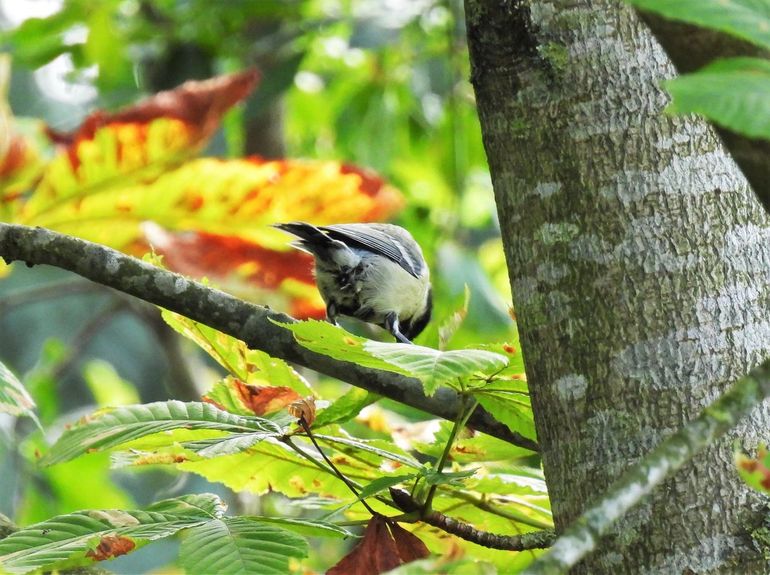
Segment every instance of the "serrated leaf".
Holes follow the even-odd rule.
[[[65,461],[84,453],[112,448],[136,439],[160,432],[177,429],[200,430],[215,430],[238,433],[254,433],[264,438],[282,435],[283,430],[274,422],[264,418],[240,416],[223,411],[208,403],[170,401],[128,406],[98,412],[67,430],[46,455],[42,458],[41,463],[48,464]]]
[[[432,395],[440,385],[446,385],[456,389],[462,389],[461,381],[477,373],[492,374],[504,368],[508,363],[508,359],[503,355],[483,350],[468,349],[447,351],[444,352],[421,346],[405,344],[388,344],[369,340],[363,345],[366,351],[385,361],[402,369],[421,380],[427,395]]]
[[[318,414],[312,428],[317,429],[327,425],[344,423],[356,417],[362,409],[378,400],[380,396],[362,389],[353,387],[336,400],[328,407]]]
[[[43,568],[48,569],[90,564],[97,559],[106,559],[141,546],[152,540],[170,536],[182,529],[192,527],[223,516],[225,506],[216,495],[202,494],[185,496],[156,503],[143,510],[124,511],[120,510],[96,510],[84,511],[58,516],[22,529],[0,541],[0,571],[16,574],[21,574]]]
[[[405,344],[376,342],[353,335],[327,322],[309,320],[292,324],[279,324],[293,332],[298,342],[312,351],[367,367],[392,371],[417,378],[422,381],[427,394],[432,395],[440,384],[460,388],[458,381],[477,373],[493,373],[505,367],[509,360],[503,355],[483,350],[456,350],[444,352],[422,346]]]
[[[203,398],[205,402],[213,404],[229,412],[248,415],[264,415],[273,413],[285,408],[300,398],[299,394],[289,387],[272,385],[263,386],[248,384],[236,378],[229,377],[214,386]]]
[[[322,537],[343,538],[354,537],[353,533],[342,527],[335,524],[313,519],[300,519],[284,517],[248,516],[244,518],[257,522],[277,525],[283,528],[307,537]]]
[[[718,60],[693,73],[685,75],[666,81],[665,86],[674,98],[667,111],[680,114],[695,113],[700,114],[719,125],[750,137],[770,139],[770,61],[756,58],[732,58]]]
[[[340,360],[355,363],[362,366],[390,371],[406,375],[410,375],[408,371],[381,359],[366,351],[363,345],[370,340],[352,334],[339,327],[325,321],[313,320],[308,320],[294,323],[275,323],[293,332],[298,343],[311,350]]]
[[[283,575],[289,571],[289,557],[300,558],[307,556],[308,548],[305,539],[283,529],[241,517],[214,520],[193,528],[182,542],[180,553],[180,564],[190,573],[216,573],[220,575],[249,575],[255,573],[270,575]]]
[[[658,13],[667,18],[678,20],[724,32],[752,42],[770,50],[770,3],[764,0],[626,0],[631,4],[641,9]]]
[[[270,356],[262,351],[249,349],[243,342],[207,326],[175,313],[163,309],[162,317],[172,328],[198,345],[233,376],[249,384],[283,386],[291,388],[302,396],[314,395],[312,388],[300,374],[284,361]],[[248,414],[241,411],[238,402],[228,403],[224,406],[235,413]],[[206,395],[219,397],[218,391],[212,390]]]
[[[536,438],[534,418],[529,395],[525,393],[505,391],[502,386],[503,382],[497,382],[489,386],[489,392],[486,387],[474,391],[473,395],[484,408],[496,419],[505,425],[512,431],[532,439]]]
[[[32,398],[18,379],[1,361],[0,364],[0,412],[9,413],[16,416],[27,416],[37,420],[34,412],[35,404]]]
[[[247,491],[258,494],[276,491],[291,497],[303,497],[313,493],[338,499],[345,499],[353,496],[345,484],[332,474],[318,467],[313,461],[322,461],[312,448],[305,449],[309,459],[300,456],[286,445],[268,440],[261,442],[247,450],[239,453],[202,461],[188,461],[175,466],[181,470],[195,473],[204,477],[210,481],[219,482],[236,491]],[[356,481],[362,470],[342,465],[347,476],[349,471]],[[368,470],[372,474],[377,470]]]

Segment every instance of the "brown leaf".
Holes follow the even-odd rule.
[[[401,527],[395,522],[391,522],[389,526],[399,554],[399,556],[403,563],[407,563],[416,560],[428,557],[431,554],[426,546],[417,536]]]
[[[299,394],[295,391],[288,387],[280,386],[259,386],[245,383],[239,380],[234,380],[237,391],[244,406],[251,410],[257,415],[262,415],[275,412],[287,406],[300,398]]]
[[[172,90],[160,92],[130,107],[115,113],[100,111],[95,112],[86,118],[77,131],[67,134],[48,129],[48,134],[52,141],[58,144],[70,145],[79,141],[92,139],[97,129],[109,124],[144,124],[161,117],[174,118],[195,127],[201,139],[210,135],[216,128],[223,114],[233,105],[247,96],[256,85],[260,74],[254,69],[216,77],[201,81],[188,81]]]
[[[303,419],[308,426],[311,426],[316,417],[316,411],[315,400],[311,397],[300,399],[288,405],[288,410],[291,415],[299,419]]]
[[[375,515],[370,521],[365,531],[363,540],[346,556],[328,571],[326,575],[377,575],[399,566],[402,562],[399,556],[397,547],[387,528],[387,521],[383,516]]]
[[[136,545],[132,539],[118,535],[107,535],[102,537],[98,545],[95,549],[91,549],[86,553],[86,557],[92,558],[96,561],[100,561],[116,557],[128,553],[134,549]]]

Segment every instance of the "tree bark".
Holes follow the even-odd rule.
[[[473,80],[496,197],[546,478],[558,532],[577,517],[621,472],[694,417],[728,385],[768,356],[770,325],[767,320],[770,253],[768,218],[712,128],[702,121],[662,115],[667,99],[658,82],[675,74],[671,62],[631,9],[610,0],[465,0]],[[575,573],[765,573],[769,569],[750,534],[764,516],[762,499],[742,484],[733,468],[732,446],[735,437],[750,449],[759,442],[770,420],[766,402],[731,434],[698,457],[617,524],[598,551],[577,567]]]

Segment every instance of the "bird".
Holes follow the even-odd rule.
[[[336,325],[338,316],[344,315],[383,327],[399,342],[408,344],[423,331],[430,320],[432,311],[432,290],[429,270],[419,245],[407,230],[394,224],[378,223],[355,223],[318,226],[303,222],[275,223],[274,227],[299,238],[289,245],[313,256],[315,261],[315,275],[317,286],[326,305],[327,320]]]

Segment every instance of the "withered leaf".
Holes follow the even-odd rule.
[[[312,426],[313,423],[316,417],[316,409],[315,400],[311,397],[299,399],[288,406],[288,410],[290,414],[298,419],[303,419],[308,426]]]
[[[128,553],[134,549],[136,545],[132,539],[118,535],[107,535],[102,537],[97,547],[88,551],[85,556],[92,558],[96,561],[101,561],[119,556]]]
[[[393,569],[401,564],[424,558],[429,555],[429,551],[421,540],[395,523],[380,515],[374,515],[367,526],[363,540],[346,556],[328,571],[326,575],[377,575]]]
[[[250,410],[256,415],[263,415],[279,411],[300,398],[299,394],[291,388],[283,386],[262,386],[247,384],[242,381],[237,379],[233,379],[234,390],[236,391],[243,405]]]

